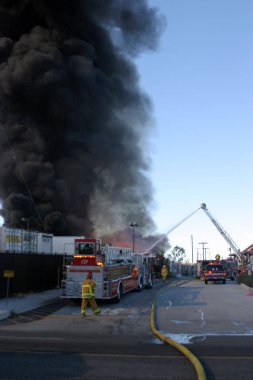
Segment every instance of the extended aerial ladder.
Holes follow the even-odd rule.
[[[197,212],[201,208],[206,214],[226,241],[235,255],[236,259],[242,263],[244,263],[244,257],[241,253],[239,248],[230,236],[221,225],[212,215],[208,210],[205,203],[202,203],[199,208],[190,214],[178,223],[171,228],[166,234],[162,235],[158,241],[157,241],[150,247],[149,248],[147,252],[149,252],[164,239],[175,229]]]
[[[234,253],[236,257],[239,261],[243,261],[243,257],[241,253],[239,248],[233,240],[225,230],[220,224],[212,215],[208,210],[205,203],[202,203],[200,207],[206,214],[212,222],[229,245],[231,249]]]

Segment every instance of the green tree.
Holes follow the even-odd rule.
[[[176,245],[168,255],[169,262],[170,261],[172,261],[182,263],[184,260],[186,256],[185,249],[181,247],[177,246]]]

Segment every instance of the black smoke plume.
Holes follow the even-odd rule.
[[[144,51],[156,49],[163,22],[156,8],[150,8],[145,0],[0,0],[0,118],[1,128],[0,149],[0,196],[5,224],[9,226],[20,227],[21,218],[29,218],[30,227],[60,235],[69,234],[95,235],[100,236],[124,229],[133,220],[137,220],[144,233],[155,229],[150,213],[153,202],[153,190],[148,175],[150,167],[147,140],[153,130],[150,124],[152,109],[149,97],[141,90],[134,59]]]

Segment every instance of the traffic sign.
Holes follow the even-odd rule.
[[[3,277],[6,278],[14,278],[14,274],[15,274],[14,270],[4,270]]]

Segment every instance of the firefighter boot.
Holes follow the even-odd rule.
[[[97,308],[94,312],[94,315],[97,315],[101,313],[102,312],[98,309]]]

